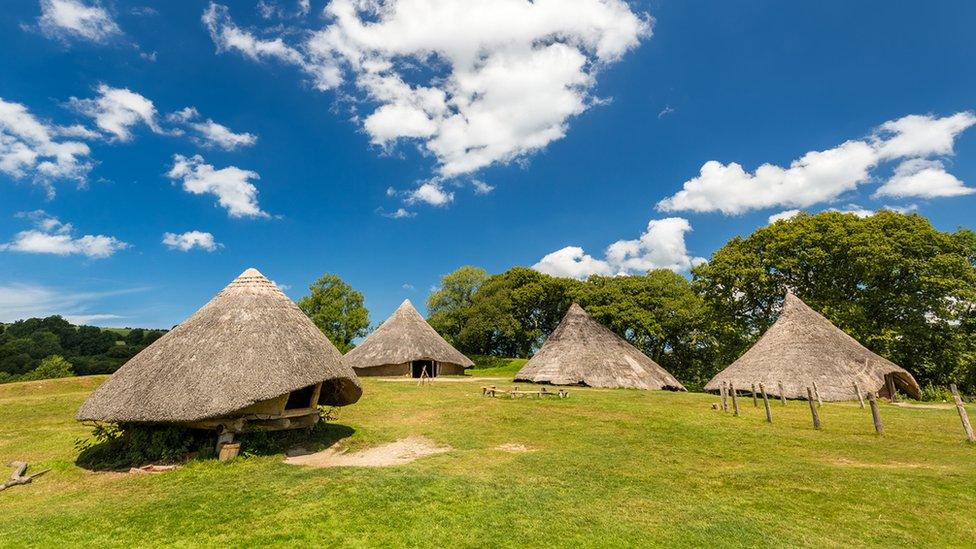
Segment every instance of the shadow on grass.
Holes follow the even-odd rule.
[[[75,465],[91,471],[127,471],[131,468],[147,465],[182,464],[190,461],[215,459],[217,455],[216,447],[217,435],[215,431],[195,429],[170,425],[110,425],[100,424],[94,426],[91,438],[77,440],[75,445],[79,452]],[[241,443],[241,456],[263,456],[287,453],[291,455],[321,451],[354,434],[356,429],[345,425],[321,421],[311,428],[277,431],[259,431],[238,434],[236,441]]]

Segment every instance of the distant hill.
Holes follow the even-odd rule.
[[[112,373],[133,356],[164,334],[166,330],[135,328],[104,328],[72,324],[59,315],[43,318],[31,318],[11,323],[0,323],[0,383],[37,378],[35,371],[45,358],[59,356],[70,362],[72,372],[76,375],[103,374]]]

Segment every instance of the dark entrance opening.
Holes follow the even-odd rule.
[[[314,396],[315,384],[295,391],[290,393],[285,406],[285,410],[308,408],[315,405],[311,401],[313,394]]]
[[[430,360],[420,360],[411,362],[411,374],[413,378],[421,378],[425,369],[427,377],[436,377],[437,374],[435,361]]]

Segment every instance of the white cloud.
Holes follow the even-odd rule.
[[[685,235],[692,230],[689,222],[682,218],[667,218],[649,221],[646,231],[638,239],[617,241],[607,248],[604,259],[598,259],[586,253],[582,248],[575,246],[568,246],[555,252],[548,254],[531,268],[550,275],[577,278],[581,279],[595,274],[602,275],[640,273],[655,269],[669,269],[676,272],[687,271],[692,267],[705,261],[704,258],[690,256],[685,241]]]
[[[35,228],[17,233],[9,243],[0,244],[0,251],[61,255],[82,255],[95,259],[106,258],[121,250],[128,248],[128,244],[113,237],[102,235],[87,235],[77,238],[73,236],[74,229],[70,223],[66,224],[40,210],[17,215],[31,220]]]
[[[963,182],[945,171],[943,163],[938,160],[912,159],[903,162],[896,168],[892,177],[874,193],[874,197],[893,197],[897,198],[912,197],[929,198],[961,196],[976,193],[976,188],[966,187]]]
[[[236,133],[225,126],[216,122],[211,119],[201,120],[199,113],[194,107],[188,107],[167,116],[168,121],[183,124],[198,134],[191,138],[197,144],[207,147],[216,147],[229,151],[242,147],[253,146],[257,141],[257,136],[250,133]]]
[[[291,289],[291,285],[279,283],[274,280],[271,280],[272,284],[274,284],[277,288],[283,292],[285,292],[290,289]]]
[[[865,218],[873,215],[877,212],[874,210],[864,208],[856,204],[849,204],[842,208],[830,208],[825,211],[852,214],[860,218]]]
[[[373,105],[373,111],[359,118],[374,144],[389,147],[401,140],[418,140],[425,151],[436,158],[438,177],[453,177],[524,157],[565,136],[569,120],[598,102],[590,94],[600,69],[615,62],[650,34],[650,17],[636,15],[623,0],[332,0],[325,9],[328,24],[292,47],[279,38],[261,39],[235,25],[224,6],[211,4],[202,17],[220,51],[235,50],[254,60],[274,59],[300,67],[314,77],[316,88],[329,89],[343,84],[343,73],[348,73],[363,103]]]
[[[475,179],[471,182],[474,189],[475,194],[482,195],[487,194],[493,191],[495,187],[491,185],[480,180]]]
[[[797,209],[791,209],[774,214],[769,216],[768,221],[771,224],[781,220],[787,220],[791,219],[801,213],[801,210]]]
[[[413,291],[416,289],[413,285],[408,283],[404,283],[401,287],[405,290],[409,291]]]
[[[411,218],[416,216],[416,213],[405,209],[401,207],[393,212],[386,213],[382,213],[383,216],[388,217],[394,219],[398,219]]]
[[[435,206],[443,206],[453,201],[454,197],[453,192],[446,192],[437,182],[426,182],[417,188],[409,192],[406,201],[410,204],[418,202],[423,202]]]
[[[178,154],[173,157],[174,163],[167,176],[175,180],[181,180],[185,191],[195,194],[209,193],[217,196],[219,204],[227,210],[230,217],[268,217],[268,214],[260,209],[257,198],[258,190],[250,181],[259,179],[259,173],[231,166],[217,170],[211,165],[205,163],[203,157],[199,155],[188,157]]]
[[[117,314],[92,312],[93,303],[101,298],[139,290],[126,290],[107,292],[78,292],[61,290],[35,284],[0,282],[0,322],[9,322],[34,317],[45,317],[53,315],[62,315],[70,322],[76,324],[86,324],[97,321],[118,319],[123,317]]]
[[[132,140],[132,128],[141,123],[147,125],[153,132],[162,134],[167,133],[157,122],[157,112],[153,102],[140,94],[125,88],[114,88],[104,84],[97,86],[98,97],[91,99],[80,99],[72,96],[69,104],[79,112],[92,118],[95,122],[96,126],[119,141],[126,142]]]
[[[675,109],[670,106],[671,105],[666,105],[657,115],[658,119],[661,119],[675,112]]]
[[[58,127],[39,120],[22,104],[5,101],[0,97],[0,172],[16,179],[29,178],[47,188],[49,195],[53,195],[53,182],[60,180],[73,180],[84,184],[93,165],[89,159],[90,149],[86,143],[70,140],[57,140],[56,136],[84,136],[81,126]]]
[[[303,16],[308,14],[311,9],[311,0],[298,0],[298,13]]]
[[[872,171],[882,162],[902,158],[910,158],[899,169],[905,177],[897,181],[898,175],[878,192],[878,196],[953,196],[966,193],[962,183],[942,171],[941,166],[927,164],[923,171],[917,162],[910,162],[927,156],[952,154],[954,138],[976,123],[976,116],[969,111],[942,118],[913,115],[882,124],[868,139],[848,141],[833,149],[809,152],[786,168],[764,163],[752,173],[746,172],[740,164],[708,161],[701,168],[699,176],[684,182],[682,190],[658,203],[657,209],[664,211],[722,212],[726,214],[739,214],[751,210],[778,207],[804,208],[820,203],[832,201],[872,180]],[[923,194],[894,194],[892,188]],[[927,185],[921,181],[926,180],[929,190],[918,189]]]
[[[70,37],[83,39],[95,42],[104,42],[116,35],[120,35],[121,31],[109,13],[97,2],[90,5],[77,0],[40,0],[41,15],[38,19],[39,28],[47,36],[63,40]]]
[[[190,250],[196,248],[211,252],[224,245],[215,241],[214,237],[211,233],[193,230],[179,234],[167,232],[163,235],[162,243],[171,249],[185,252]]]

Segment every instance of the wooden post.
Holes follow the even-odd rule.
[[[884,435],[884,428],[881,419],[876,397],[874,392],[869,392],[869,400],[875,429],[878,435]]]
[[[779,391],[780,395],[781,403],[785,407],[787,403],[785,395],[785,390],[782,382],[778,382]]]
[[[740,412],[739,408],[736,391],[732,382],[729,382],[729,388],[730,392],[734,410],[734,415],[738,417]]]
[[[857,381],[854,381],[853,384],[855,392],[861,408],[863,409],[865,405],[861,391]]]
[[[751,387],[752,397],[754,407],[758,407],[757,396],[756,385],[754,382]]]
[[[968,442],[972,443],[976,442],[976,436],[970,423],[969,417],[957,388],[956,384],[951,384],[950,387],[958,413],[964,429]]]
[[[721,403],[723,412],[728,412],[727,397],[727,387],[726,382],[723,381],[720,389],[721,393]]]
[[[807,386],[806,390],[807,394],[807,398],[811,411],[813,422],[814,428],[818,430],[821,429],[822,426],[817,407],[814,401],[813,393],[811,388]]]
[[[816,383],[814,380],[813,385],[813,390],[817,401],[818,407],[822,407],[822,400]]]
[[[898,402],[897,393],[894,381],[894,376],[891,374],[886,374],[885,379],[886,385],[888,389],[889,397],[891,402]]]
[[[759,387],[763,399],[767,422],[772,423],[772,418],[770,405],[767,396],[764,385],[760,382]]]

